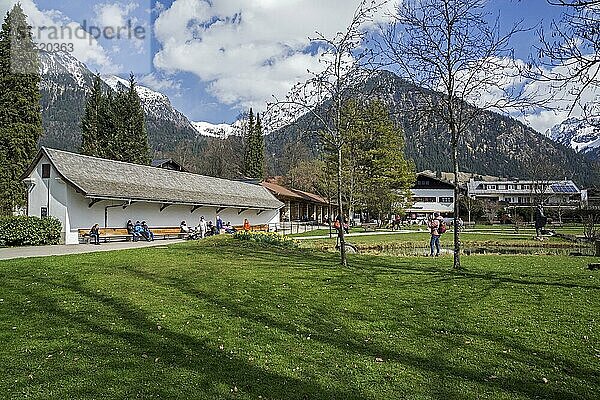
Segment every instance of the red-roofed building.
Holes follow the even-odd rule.
[[[260,184],[267,189],[279,200],[286,205],[280,211],[280,222],[299,221],[305,222],[312,221],[316,221],[323,224],[329,214],[329,202],[324,198],[316,194],[302,191],[283,186],[271,180],[267,180]]]

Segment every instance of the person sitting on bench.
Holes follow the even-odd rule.
[[[97,224],[95,224],[90,230],[89,236],[94,240],[93,244],[98,245],[100,244],[99,239],[100,234],[99,231],[99,225]]]
[[[128,220],[127,225],[127,230],[128,234],[132,235],[132,238],[134,242],[137,242],[141,236],[141,234],[140,233],[135,231],[135,228],[131,220]]]
[[[236,233],[236,229],[235,228],[231,226],[230,222],[227,222],[225,226],[224,227],[225,233],[230,234],[234,234]]]
[[[154,236],[153,232],[151,232],[147,224],[146,225],[146,221],[142,221],[141,228],[142,226],[142,234],[148,242],[149,241],[154,241]]]

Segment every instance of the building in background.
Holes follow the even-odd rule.
[[[329,213],[329,202],[324,198],[316,194],[286,187],[277,183],[275,179],[269,179],[260,184],[267,189],[280,201],[285,205],[280,211],[280,222],[315,222],[320,224],[325,222]]]
[[[450,182],[440,178],[428,172],[422,172],[417,174],[417,178],[416,183],[411,190],[413,203],[406,211],[408,219],[414,221],[422,221],[433,215],[435,212],[439,212],[443,217],[451,217],[454,213],[454,185]]]
[[[171,159],[157,159],[159,160],[154,160],[151,162],[151,166],[154,167],[172,170],[182,172],[187,172],[185,168],[181,165],[175,161]]]
[[[587,191],[579,189],[573,181],[569,180],[551,180],[543,181],[521,180],[507,180],[485,181],[471,179],[467,184],[467,193],[471,198],[496,202],[502,202],[507,205],[519,207],[530,207],[538,204],[542,204],[546,207],[553,208],[563,207],[564,208],[578,208],[586,206],[587,198]]]

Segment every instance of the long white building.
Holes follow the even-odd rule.
[[[582,205],[587,199],[587,192],[580,190],[574,182],[570,180],[535,181],[529,180],[511,180],[483,181],[471,179],[467,184],[468,195],[472,198],[506,203],[511,205],[527,207],[542,202],[547,206],[552,207],[565,206],[565,207]]]
[[[263,186],[188,173],[97,158],[46,148],[42,148],[25,174],[24,182],[28,188],[27,215],[40,217],[53,216],[60,220],[63,228],[62,237],[64,244],[75,244],[79,242],[78,229],[89,228],[97,223],[102,227],[125,227],[127,220],[144,220],[152,227],[178,227],[182,220],[191,226],[197,224],[201,216],[214,221],[217,215],[233,225],[241,225],[246,218],[252,225],[275,224],[279,221],[279,209],[285,205],[279,201]]]

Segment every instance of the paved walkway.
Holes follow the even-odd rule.
[[[103,243],[100,245],[85,244],[73,245],[62,245],[48,246],[30,247],[8,248],[0,248],[0,260],[4,260],[24,258],[41,257],[100,252],[123,250],[148,247],[162,246],[175,243],[184,242],[178,238],[177,240],[159,240],[152,242],[127,242]]]

